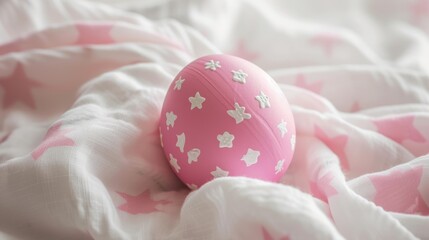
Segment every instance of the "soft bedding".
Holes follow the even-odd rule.
[[[107,1],[111,6],[95,2],[73,1],[7,0],[0,2],[0,239],[256,239],[260,240],[291,239],[429,239],[429,0],[388,0],[256,1]],[[279,184],[241,177],[217,178],[192,192],[175,177],[162,151],[158,129],[161,108],[167,88],[180,69],[199,56],[223,52],[239,56],[255,63],[267,71],[278,84],[292,106],[297,132],[295,153],[292,163]]]

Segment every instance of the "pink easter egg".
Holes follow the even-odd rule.
[[[242,176],[275,182],[280,180],[290,163],[293,155],[295,142],[295,124],[289,105],[283,93],[273,79],[259,67],[243,59],[227,55],[209,55],[197,59],[186,66],[178,73],[168,90],[162,110],[159,127],[162,145],[166,156],[174,172],[189,188],[194,189],[215,178],[230,176]]]

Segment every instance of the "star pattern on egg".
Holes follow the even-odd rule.
[[[216,68],[221,68],[220,62],[218,61],[211,60],[205,63],[205,69],[209,69],[213,71],[215,71],[218,69]]]
[[[295,147],[296,138],[294,124],[288,108],[277,108],[278,102],[282,100],[283,94],[268,75],[259,74],[260,69],[254,68],[238,59],[226,60],[220,55],[213,55],[195,61],[181,71],[174,79],[168,91],[162,111],[162,117],[166,116],[165,125],[163,118],[159,125],[160,129],[159,136],[166,158],[173,172],[192,190],[198,189],[208,180],[233,175],[259,178],[265,174],[274,180],[278,180],[287,167]],[[286,154],[269,157],[273,150],[279,154],[283,152],[276,149],[265,148],[265,141],[269,144],[273,143],[273,148],[281,148],[286,150]],[[274,134],[264,135],[267,126],[274,131]],[[231,160],[224,162],[223,158],[215,159],[220,154]],[[252,137],[247,134],[249,130],[254,130]],[[210,168],[201,169],[205,164]],[[264,174],[259,173],[264,170]]]
[[[175,115],[172,111],[170,112],[166,112],[166,121],[167,129],[169,129],[169,126],[174,127],[175,120],[177,119],[177,115]]]
[[[228,132],[226,131],[222,134],[217,135],[217,139],[219,142],[219,148],[231,148],[233,147],[233,143],[232,143],[235,137],[231,134]]]
[[[286,160],[282,159],[278,161],[275,167],[275,174],[277,174],[283,170],[284,162]]]
[[[183,153],[184,152],[184,148],[186,137],[184,133],[180,133],[182,134],[176,135],[177,137],[177,139],[176,146],[181,150],[179,151]]]
[[[243,156],[241,160],[245,162],[247,167],[251,166],[252,165],[257,163],[258,162],[258,158],[260,154],[260,152],[252,149],[250,148],[248,148],[248,150],[246,154],[244,155]]]
[[[182,85],[185,80],[186,79],[181,78],[183,77],[181,75],[179,78],[175,83],[175,85],[173,89],[176,90],[181,90]]]
[[[193,97],[189,97],[189,101],[191,104],[191,110],[195,108],[195,107],[199,109],[202,109],[202,103],[204,103],[206,99],[207,98],[202,97],[199,92],[196,92],[195,96]]]
[[[170,160],[169,162],[173,167],[177,173],[178,173],[181,168],[178,164],[176,157],[175,159],[174,156],[171,154],[169,154]]]
[[[246,79],[248,75],[244,72],[242,71],[244,70],[239,69],[238,71],[234,71],[234,70],[231,71],[233,75],[233,81],[238,82],[243,84],[246,83]]]
[[[290,139],[291,148],[293,151],[295,149],[296,139],[296,135],[294,134],[290,136],[292,137]]]
[[[190,184],[188,183],[186,184],[188,188],[192,190],[195,190],[199,187],[195,184]]]
[[[195,148],[191,149],[191,150],[187,152],[188,160],[188,164],[191,164],[192,162],[196,162],[198,161],[198,157],[199,157],[201,153],[200,149],[196,148]]]
[[[282,139],[287,132],[288,132],[287,128],[287,124],[282,118],[282,120],[277,126],[281,134]]]
[[[211,174],[214,178],[216,178],[225,177],[229,175],[229,172],[224,170],[217,166],[216,165],[216,170],[212,171]]]
[[[258,93],[260,94],[255,97],[255,98],[259,103],[260,108],[267,108],[271,107],[268,96],[267,96],[261,91]]]
[[[251,114],[247,113],[245,113],[245,107],[242,107],[237,103],[234,104],[235,109],[233,110],[227,110],[228,115],[235,119],[236,123],[237,124],[241,123],[245,119],[249,119],[251,118]]]

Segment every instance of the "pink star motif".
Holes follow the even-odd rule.
[[[328,137],[324,131],[323,133],[323,130],[317,126],[315,126],[315,134],[317,138],[318,138],[326,144],[338,157],[340,161],[341,165],[341,167],[345,170],[349,170],[349,165],[347,157],[345,153],[345,148],[347,144],[348,140],[348,136],[344,135],[340,135],[333,137]]]
[[[387,211],[412,214],[429,215],[429,207],[425,202],[418,188],[423,174],[423,166],[418,166],[407,169],[398,169],[393,171],[386,175],[380,175],[382,174],[374,175],[369,177],[376,191],[374,199],[374,203]]]
[[[377,128],[379,133],[393,140],[398,143],[400,143],[405,140],[411,140],[417,142],[425,142],[426,140],[421,134],[419,130],[416,129],[413,124],[415,116],[400,116],[400,117],[380,119],[373,121]]]
[[[5,136],[0,137],[0,144],[4,142],[9,138],[10,134],[11,133],[8,133],[4,135]]]
[[[229,54],[234,55],[245,59],[249,61],[253,61],[257,59],[259,56],[259,54],[252,52],[251,52],[247,49],[243,40],[240,40],[237,44],[236,49]]]
[[[327,56],[330,56],[332,53],[334,46],[340,43],[342,41],[341,40],[337,35],[330,33],[321,33],[316,35],[310,39],[312,43],[316,44],[322,47],[324,50]]]
[[[38,160],[38,158],[44,154],[44,152],[48,150],[49,148],[61,146],[74,146],[75,142],[71,139],[64,135],[66,135],[71,130],[66,130],[60,129],[61,127],[61,123],[56,123],[58,124],[53,125],[47,132],[41,144],[32,152],[32,156],[34,160]]]
[[[327,202],[327,199],[325,194],[320,190],[316,181],[310,181],[310,192],[312,196],[321,200],[325,202]]]
[[[84,23],[80,23],[75,25],[76,28],[78,32],[78,38],[75,43],[75,44],[79,45],[96,44],[110,44],[115,42],[111,36],[110,33],[114,25],[110,24],[94,24]]]
[[[262,227],[263,239],[266,240],[274,240],[274,239],[270,234],[265,228],[266,227]],[[282,236],[278,239],[281,240],[289,240],[289,237],[287,236]]]
[[[361,108],[358,102],[354,102],[352,106],[351,107],[351,112],[355,112],[360,111]]]
[[[325,175],[317,182],[311,181],[310,184],[310,190],[313,196],[318,198],[323,201],[327,203],[329,198],[334,195],[338,193],[337,191],[331,184],[334,178],[334,174],[330,172]]]
[[[146,214],[158,211],[161,211],[155,207],[159,204],[164,204],[162,205],[168,204],[171,202],[167,200],[153,200],[151,197],[150,191],[146,190],[136,196],[133,196],[125,193],[117,192],[126,202],[118,207],[118,209],[133,215],[140,214]]]
[[[415,23],[421,23],[423,17],[428,16],[429,16],[429,0],[416,0],[411,6],[411,11]]]
[[[0,55],[6,54],[12,52],[16,52],[20,51],[21,47],[20,49],[21,40],[17,40],[1,45],[0,46]]]
[[[18,62],[15,68],[13,73],[9,76],[0,78],[0,87],[2,87],[4,91],[3,104],[3,108],[7,108],[18,102],[21,102],[33,109],[35,108],[35,101],[31,93],[31,87],[39,87],[43,85],[27,77],[24,70],[23,66]]]
[[[306,78],[303,74],[299,74],[296,76],[296,80],[295,85],[301,88],[307,89],[308,90],[314,93],[319,94],[323,86],[323,82],[321,81],[316,82],[312,83],[308,83],[306,82]]]

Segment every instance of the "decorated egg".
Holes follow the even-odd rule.
[[[161,141],[166,157],[174,172],[189,188],[194,189],[215,178],[231,176],[242,176],[275,182],[279,180],[289,166],[293,155],[295,142],[295,124],[290,108],[285,96],[272,78],[259,67],[243,59],[228,55],[209,55],[197,59],[186,66],[178,73],[168,90],[163,106],[159,125]]]

